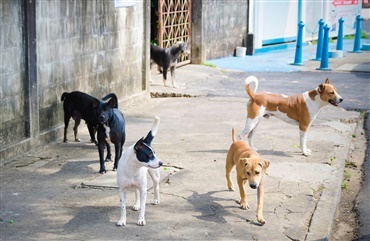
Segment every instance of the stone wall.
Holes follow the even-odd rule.
[[[8,159],[35,146],[55,140],[62,137],[63,118],[64,114],[60,98],[63,92],[78,90],[100,98],[109,93],[114,92],[121,101],[133,97],[141,97],[146,98],[150,95],[147,88],[149,59],[149,25],[148,21],[150,0],[137,0],[135,7],[115,8],[113,0],[38,0],[34,1],[12,0],[1,0],[0,5],[0,13],[4,16],[0,20],[0,44],[1,52],[0,79],[1,83],[0,102],[1,123],[0,148],[0,154],[1,160]]]
[[[21,6],[20,1],[0,1],[0,75],[0,81],[1,85],[0,92],[0,129],[1,133],[0,138],[0,147],[1,149],[8,144],[21,140],[27,137],[26,125],[27,117],[24,104],[25,95],[24,90],[24,77],[25,65],[24,67],[22,32]]]
[[[232,56],[237,46],[246,46],[247,26],[248,0],[199,0],[197,1],[193,1],[192,6],[192,63],[200,63],[210,59]]]

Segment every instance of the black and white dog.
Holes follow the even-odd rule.
[[[177,62],[177,60],[180,54],[184,53],[188,54],[187,45],[186,43],[179,41],[171,47],[169,48],[162,48],[151,44],[150,48],[151,64],[151,66],[153,61],[159,66],[157,67],[162,67],[163,80],[164,86],[166,86],[167,74],[168,69],[170,69],[171,73],[172,84],[174,88],[178,88],[175,81],[175,70]]]
[[[132,209],[136,211],[140,210],[139,216],[137,224],[140,226],[144,226],[146,224],[145,219],[145,212],[147,193],[147,171],[148,171],[153,181],[154,193],[154,197],[153,204],[160,204],[159,189],[159,184],[160,174],[158,168],[163,164],[156,156],[154,151],[151,146],[152,141],[157,132],[160,120],[157,116],[154,119],[152,128],[149,132],[146,137],[139,140],[127,149],[119,160],[117,172],[117,181],[119,189],[119,195],[121,203],[121,216],[116,226],[126,226],[126,193],[129,188],[135,188],[135,195],[136,199],[135,204]]]
[[[101,101],[95,98],[94,97],[93,103],[93,107],[96,109],[97,119],[99,123],[98,128],[98,147],[100,164],[100,168],[99,173],[105,173],[105,161],[111,161],[111,156],[110,143],[113,143],[115,147],[115,158],[113,171],[117,170],[118,162],[122,154],[122,148],[125,142],[126,135],[125,132],[125,120],[122,112],[117,109],[118,103],[117,96],[113,93],[111,93],[102,98],[102,100],[110,100],[106,103]],[[105,145],[107,148],[107,155],[104,161],[104,151]]]

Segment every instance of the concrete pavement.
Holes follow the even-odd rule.
[[[256,221],[256,191],[248,188],[247,192],[250,210],[242,210],[237,207],[238,192],[227,191],[224,166],[226,154],[231,142],[231,127],[239,131],[244,127],[246,98],[243,87],[245,77],[251,74],[197,65],[188,65],[175,70],[179,89],[163,88],[160,75],[153,70],[151,90],[159,97],[171,94],[189,97],[157,98],[127,106],[122,102],[119,107],[125,115],[127,126],[127,139],[124,149],[146,134],[151,126],[152,118],[156,115],[161,116],[161,124],[153,145],[159,158],[166,164],[161,170],[162,175],[161,192],[161,204],[157,206],[147,205],[146,219],[147,224],[144,228],[136,225],[138,212],[128,211],[128,221],[125,227],[115,227],[120,214],[118,193],[115,187],[115,173],[111,171],[103,175],[98,174],[98,153],[95,146],[87,142],[89,138],[85,127],[80,127],[82,143],[72,143],[65,144],[60,141],[41,148],[18,158],[6,166],[2,166],[0,171],[1,191],[0,235],[2,240],[177,240],[185,239],[198,240],[324,240],[328,238],[339,198],[343,169],[359,112],[347,111],[340,107],[324,107],[308,132],[308,146],[313,152],[312,156],[306,158],[300,154],[298,128],[277,119],[262,120],[255,136],[255,142],[260,154],[271,162],[266,178],[264,215],[267,223],[261,227]],[[315,73],[321,77],[309,84],[314,88],[327,74]],[[297,91],[301,82],[289,77],[289,82]],[[134,192],[128,194],[128,207],[133,204]],[[358,66],[363,64],[363,59],[355,57]],[[148,204],[153,196],[150,192],[148,196]],[[235,171],[231,176],[236,183]],[[113,167],[108,163],[107,171]],[[344,65],[349,59],[342,59]],[[251,61],[257,66],[258,61]]]

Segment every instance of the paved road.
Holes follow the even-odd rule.
[[[137,212],[128,210],[128,226],[119,228],[115,226],[120,211],[117,191],[114,187],[116,173],[111,171],[103,175],[98,174],[98,154],[95,146],[86,142],[89,138],[86,129],[81,126],[81,137],[85,142],[63,144],[61,140],[19,157],[7,166],[1,168],[0,236],[2,240],[175,240],[183,239],[204,240],[324,240],[329,236],[340,191],[340,186],[344,164],[355,125],[350,121],[359,117],[359,112],[333,107],[324,108],[310,130],[308,143],[313,152],[312,156],[306,157],[299,154],[297,129],[281,121],[267,120],[259,126],[255,144],[260,147],[260,154],[272,161],[267,176],[264,214],[267,224],[260,227],[255,221],[256,193],[248,188],[250,210],[240,210],[235,201],[238,196],[237,192],[229,192],[226,187],[224,172],[225,156],[231,141],[230,133],[231,127],[241,128],[244,124],[246,95],[242,87],[244,78],[253,73],[261,79],[260,89],[288,94],[301,92],[315,87],[329,77],[345,99],[345,108],[365,110],[369,106],[368,84],[369,74],[365,72],[302,72],[282,73],[278,71],[265,73],[255,66],[256,72],[225,71],[221,69],[195,65],[187,65],[175,71],[180,89],[163,88],[159,74],[152,74],[154,82],[151,86],[152,92],[165,93],[174,92],[199,96],[195,98],[157,98],[127,106],[120,102],[120,109],[125,113],[127,124],[127,140],[124,150],[147,132],[154,115],[161,116],[161,125],[153,144],[158,155],[168,167],[161,169],[163,180],[161,187],[162,204],[158,206],[147,205],[147,227],[136,227]],[[128,206],[133,204],[133,194],[128,196]],[[95,183],[94,188],[86,188],[88,183]],[[104,183],[110,183],[110,187],[100,188]],[[334,63],[339,68],[347,63]],[[113,167],[108,162],[108,169]]]

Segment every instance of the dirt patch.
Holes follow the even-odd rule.
[[[334,222],[334,225],[331,236],[329,240],[337,241],[348,240],[354,240],[355,236],[355,230],[358,224],[357,214],[355,207],[356,198],[360,190],[363,171],[362,168],[365,158],[367,143],[367,139],[364,128],[364,123],[365,119],[362,115],[352,136],[352,141],[345,167],[343,175],[342,186],[342,190],[339,204]]]

